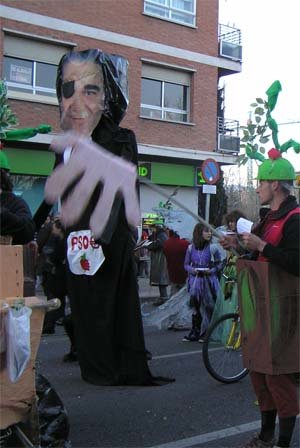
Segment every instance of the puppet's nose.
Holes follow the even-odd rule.
[[[71,107],[72,111],[76,113],[80,114],[84,113],[85,109],[84,103],[82,98],[81,95],[75,92],[72,98],[73,99]]]

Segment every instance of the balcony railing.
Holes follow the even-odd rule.
[[[241,34],[240,30],[223,24],[219,24],[219,55],[237,61],[242,61],[242,53]]]
[[[238,154],[240,150],[239,124],[239,121],[235,120],[227,119],[221,118],[223,117],[218,117],[217,122],[217,131],[218,137],[217,148],[217,152],[232,154]]]

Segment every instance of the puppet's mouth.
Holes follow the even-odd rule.
[[[80,120],[88,118],[90,116],[86,113],[80,113],[82,114],[71,115],[70,118],[74,120]]]
[[[63,112],[61,117],[63,121],[67,119],[76,120],[80,120],[89,118],[89,113],[86,111],[65,111],[67,112]]]

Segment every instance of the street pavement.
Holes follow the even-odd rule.
[[[184,448],[199,447],[230,448],[241,447],[259,428],[259,412],[248,376],[238,383],[227,385],[219,383],[209,376],[202,361],[202,345],[197,342],[191,343],[182,341],[185,332],[180,331],[160,330],[144,325],[146,348],[151,351],[153,357],[149,364],[153,376],[163,376],[176,379],[176,381],[160,387],[117,387],[93,386],[81,380],[78,363],[63,363],[62,358],[69,349],[69,342],[62,326],[57,326],[55,334],[42,336],[37,362],[38,371],[47,378],[60,396],[68,413],[70,425],[70,438],[73,448]],[[139,289],[141,301],[148,313],[155,309],[153,302],[159,296],[158,287],[151,287],[148,279],[139,279]],[[299,447],[299,420],[297,420],[297,428],[293,440],[293,447]]]
[[[141,302],[152,301],[159,298],[159,287],[157,286],[151,286],[150,284],[149,277],[138,277],[139,293],[139,297],[140,295]],[[168,292],[170,295],[170,287],[168,287]]]
[[[139,294],[141,301],[149,301],[154,300],[154,299],[159,297],[159,290],[158,286],[151,286],[150,284],[149,277],[138,277],[139,293]],[[36,295],[44,299],[45,299],[44,293],[42,288],[39,284],[36,291]],[[169,291],[169,286],[168,289]]]

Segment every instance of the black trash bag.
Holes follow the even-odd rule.
[[[40,441],[41,447],[69,448],[73,448],[69,439],[68,440],[70,426],[67,413],[62,401],[47,379],[42,374],[36,374],[36,391],[38,399],[37,408],[38,406],[38,412],[40,432]]]

